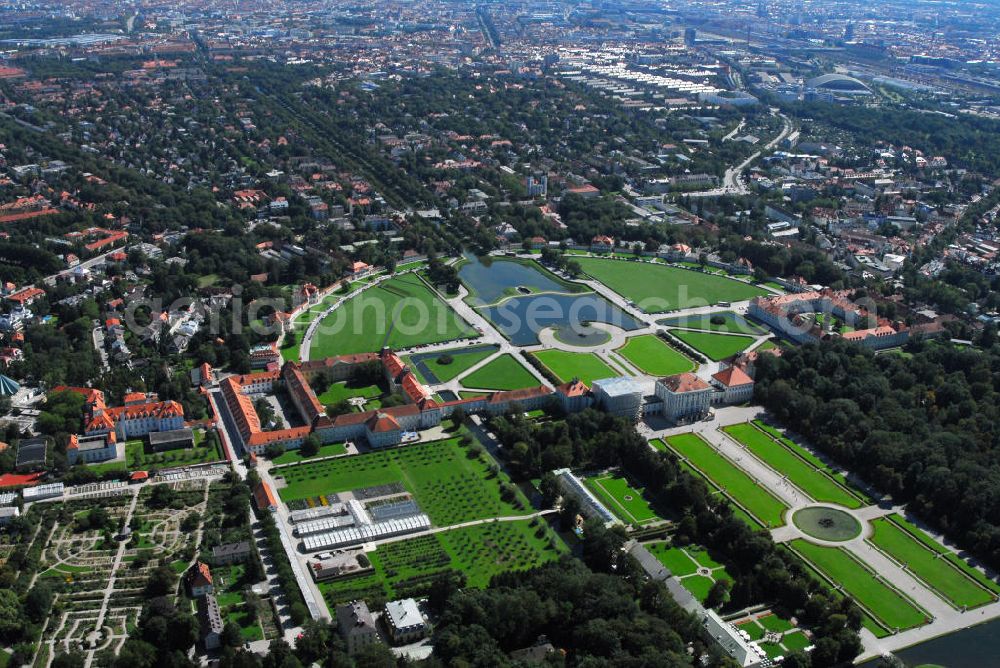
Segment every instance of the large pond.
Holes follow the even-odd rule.
[[[538,333],[549,327],[561,328],[564,340],[571,339],[574,331],[586,331],[584,324],[591,321],[607,323],[629,331],[643,327],[641,323],[600,297],[592,293],[581,295],[558,295],[548,294],[511,298],[499,305],[482,309],[483,314],[516,345],[525,346],[539,343]]]
[[[511,260],[488,258],[483,259],[467,256],[469,261],[460,268],[459,277],[472,292],[473,304],[492,304],[507,296],[522,295],[528,292],[578,292],[580,288],[561,283],[557,278],[530,264]]]
[[[639,329],[644,325],[595,293],[565,294],[580,287],[561,283],[558,279],[529,264],[500,259],[485,262],[472,258],[459,271],[459,276],[472,292],[472,304],[494,304],[480,310],[515,345],[526,346],[539,343],[538,332],[550,327],[558,328],[564,340],[571,340],[580,334],[586,335],[590,331],[585,324],[589,322],[602,322],[628,330]],[[532,292],[550,293],[524,295],[520,288],[526,288]]]
[[[997,668],[1000,663],[1000,619],[930,640],[924,643],[896,652],[896,656],[902,660],[905,666],[912,667],[929,665],[950,668]],[[877,668],[880,664],[880,658],[863,663],[861,668]]]

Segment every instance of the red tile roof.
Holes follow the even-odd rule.
[[[211,571],[208,565],[203,562],[197,561],[194,569],[192,569],[189,583],[192,588],[197,587],[211,586],[213,583]]]
[[[405,368],[405,365],[395,352],[387,351],[382,354],[382,361],[385,368],[386,372],[391,378],[396,379],[402,373]]]
[[[688,372],[663,378],[660,382],[666,386],[672,393],[682,393],[698,391],[710,389],[710,386],[703,380],[692,373]]]
[[[535,398],[551,394],[551,390],[543,386],[527,388],[517,390],[497,392],[492,395],[489,400],[489,404],[496,404],[508,402],[516,402]]]
[[[106,413],[116,422],[123,419],[134,419],[148,417],[164,418],[175,417],[183,417],[184,413],[183,408],[178,401],[169,400],[143,403],[105,409]]]
[[[45,291],[36,287],[28,287],[10,295],[6,298],[10,301],[23,304],[34,299],[45,295]]]
[[[731,366],[713,375],[712,378],[727,387],[736,387],[754,383],[753,379],[737,366]]]
[[[586,395],[589,391],[589,389],[587,385],[578,379],[561,385],[556,388],[560,393],[568,397],[574,397]]]
[[[264,481],[260,481],[254,490],[254,496],[258,509],[265,510],[278,506],[278,502],[273,492],[268,484]]]
[[[401,427],[397,421],[391,416],[383,412],[377,412],[366,421],[366,428],[373,433],[382,433],[395,431],[399,431]]]

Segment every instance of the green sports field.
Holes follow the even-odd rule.
[[[665,440],[669,446],[726,492],[764,525],[772,528],[785,525],[784,514],[788,507],[735,465],[713,449],[710,444],[693,432],[669,437]]]
[[[541,382],[515,358],[508,353],[504,353],[477,370],[461,379],[462,387],[487,390],[514,390],[539,386]]]
[[[283,479],[287,485],[278,490],[279,496],[286,501],[311,498],[356,489],[399,482],[416,497],[417,502],[435,525],[446,526],[478,519],[526,514],[527,503],[518,495],[519,507],[501,498],[501,484],[510,482],[505,474],[493,475],[489,468],[489,459],[470,458],[456,439],[416,444],[379,452],[273,469],[274,477]]]
[[[722,430],[739,442],[747,446],[748,450],[775,470],[787,476],[789,480],[816,501],[838,504],[850,508],[858,508],[862,506],[862,502],[836,481],[811,465],[783,445],[749,423],[726,426]]]
[[[820,546],[803,539],[796,539],[789,544],[795,551],[832,580],[842,586],[845,592],[853,598],[891,631],[907,629],[923,625],[929,621],[927,615],[897,591],[880,580],[866,567],[845,550],[841,548]]]
[[[654,334],[647,334],[629,338],[626,344],[621,348],[617,352],[644,373],[654,376],[663,376],[672,375],[692,370],[695,366],[694,362],[690,360],[682,354],[668,345],[658,336]]]
[[[737,334],[745,334],[757,336],[762,335],[765,331],[734,312],[728,311],[716,313],[692,315],[672,318],[667,318],[657,321],[662,325],[690,329],[723,332]],[[724,321],[718,324],[711,321],[720,318]]]
[[[398,349],[476,336],[476,331],[463,321],[414,274],[405,274],[390,279],[355,296],[325,317],[320,323],[310,346],[310,359],[320,359],[332,356],[365,352],[375,352],[386,346]]]
[[[937,592],[957,608],[975,608],[995,601],[997,597],[943,557],[944,547],[936,551],[922,543],[890,518],[878,518],[872,522],[874,532],[869,540],[876,546],[907,567],[910,572]]]
[[[644,489],[633,487],[626,478],[620,475],[606,475],[598,477],[585,479],[585,484],[611,511],[627,524],[642,524],[652,522],[660,518],[643,496]]]
[[[589,386],[594,380],[615,377],[623,375],[619,372],[614,370],[595,354],[591,353],[576,353],[552,349],[532,353],[539,361],[563,382],[568,382],[574,378],[578,378]]]
[[[410,367],[422,382],[429,384],[435,382],[424,375],[421,365],[425,365],[436,379],[436,383],[446,383],[497,352],[498,348],[494,346],[488,347],[474,347],[468,350],[461,348],[457,348],[441,351],[432,355],[418,355],[411,356],[404,360]],[[442,359],[447,360],[449,356],[451,360],[449,364],[442,363]],[[414,358],[420,359],[420,363],[415,362]]]
[[[584,257],[576,258],[586,274],[606,285],[612,290],[635,303],[646,312],[654,313],[714,304],[723,301],[740,301],[767,293],[758,287],[713,274],[652,263]]]
[[[751,337],[740,335],[732,335],[686,330],[670,330],[671,334],[689,345],[714,361],[719,361],[743,351],[755,340]]]

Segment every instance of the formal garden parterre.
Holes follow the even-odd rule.
[[[541,382],[512,355],[507,352],[496,357],[480,368],[459,379],[463,387],[475,389],[502,391],[514,390],[538,386]]]
[[[696,367],[695,363],[678,351],[668,345],[658,336],[654,334],[644,334],[629,338],[624,346],[618,349],[617,353],[628,361],[639,370],[648,375],[660,377],[691,371]]]

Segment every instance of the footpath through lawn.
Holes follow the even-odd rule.
[[[880,549],[902,564],[906,565],[909,571],[958,608],[974,608],[996,601],[996,596],[956,567],[943,554],[944,548],[937,552],[926,546],[893,521],[891,516],[887,518],[880,518],[872,522],[874,532],[869,540]]]
[[[929,622],[928,616],[895,588],[887,584],[843,548],[819,546],[803,539],[796,539],[789,544],[795,551],[838,585],[891,631],[909,629]]]
[[[395,350],[475,336],[476,332],[414,274],[403,274],[392,278],[362,292],[344,303],[321,321],[310,346],[310,359],[320,359],[337,355],[379,351],[385,345]]]
[[[791,482],[801,489],[815,501],[838,504],[853,509],[861,507],[862,502],[836,481],[817,469],[770,436],[749,423],[744,423],[724,427],[723,431],[742,444],[746,445],[749,451],[781,474],[786,475]]]
[[[665,441],[692,466],[704,474],[747,511],[767,527],[774,528],[785,524],[784,513],[788,510],[788,506],[760,485],[746,473],[720,454],[706,441],[699,434],[687,433],[668,437]]]

